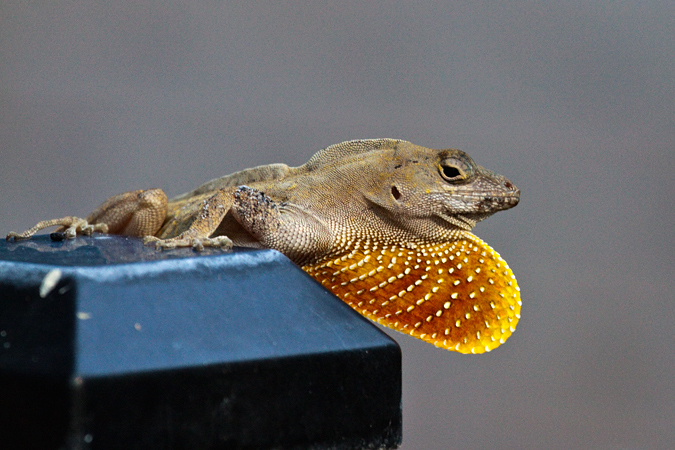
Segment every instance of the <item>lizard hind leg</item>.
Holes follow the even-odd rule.
[[[94,232],[98,232],[142,237],[156,234],[165,219],[168,201],[164,192],[159,189],[151,189],[128,192],[109,198],[85,219],[72,216],[41,221],[33,227],[21,233],[11,232],[6,236],[7,240],[19,240],[28,239],[40,230],[54,226],[59,227],[53,235],[55,239],[59,240],[63,238],[71,239],[79,234],[90,235]]]
[[[59,232],[62,232],[64,237],[68,239],[74,238],[78,233],[88,235],[90,235],[94,232],[108,233],[108,227],[105,223],[93,224],[89,224],[88,220],[72,216],[68,216],[61,218],[41,221],[31,228],[21,233],[11,232],[7,234],[6,239],[8,242],[12,239],[17,240],[22,240],[29,239],[37,232],[43,229],[55,226],[59,226]]]
[[[167,195],[160,189],[150,189],[126,192],[109,198],[87,217],[87,222],[98,224],[103,223],[107,224],[109,233],[130,236],[144,237],[155,235],[165,220],[168,207]]]

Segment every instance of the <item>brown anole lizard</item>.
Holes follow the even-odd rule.
[[[56,226],[66,239],[94,231],[144,237],[145,242],[161,249],[191,246],[198,250],[205,246],[271,248],[282,252],[332,292],[364,316],[389,327],[444,348],[465,353],[481,353],[496,348],[512,334],[520,317],[520,294],[515,277],[506,262],[491,247],[470,232],[475,224],[496,212],[516,206],[521,192],[507,179],[475,164],[466,153],[454,149],[432,150],[399,140],[378,139],[342,142],[319,151],[305,164],[298,167],[276,164],[260,166],[209,181],[193,191],[168,200],[162,189],[129,192],[109,198],[86,219],[71,217],[43,221],[23,233],[8,233],[7,239],[26,239],[45,227]]]

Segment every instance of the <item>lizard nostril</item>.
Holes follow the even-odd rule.
[[[396,186],[392,186],[391,189],[392,196],[397,200],[400,199],[401,195],[400,191],[398,190]]]
[[[510,182],[508,181],[507,180],[504,184],[505,187],[509,189],[511,189],[513,186],[514,185]]]

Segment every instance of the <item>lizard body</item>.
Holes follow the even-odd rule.
[[[516,279],[505,261],[489,246],[470,232],[475,224],[494,213],[517,205],[520,191],[505,178],[475,164],[469,156],[457,149],[432,150],[399,140],[379,139],[342,142],[317,152],[305,165],[294,167],[278,164],[255,167],[207,182],[195,190],[168,200],[162,190],[133,191],[110,198],[85,220],[73,217],[44,221],[23,233],[10,233],[6,238],[25,239],[44,227],[59,225],[67,237],[99,231],[143,237],[159,248],[218,246],[240,246],[277,249],[360,313],[384,325],[444,348],[465,353],[481,353],[497,347],[512,334],[520,316],[520,297]]]

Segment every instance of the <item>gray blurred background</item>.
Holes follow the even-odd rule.
[[[463,148],[479,163],[508,177],[522,190],[521,205],[479,224],[475,231],[505,257],[519,279],[524,305],[516,334],[500,349],[484,356],[461,356],[392,332],[404,349],[404,449],[675,449],[675,265],[673,227],[675,152],[675,1],[545,1],[331,2],[121,1],[34,2],[5,0],[0,4],[0,232],[23,230],[41,219],[69,214],[86,215],[108,196],[131,189],[161,187],[171,196],[194,188],[203,181],[250,166],[274,162],[300,165],[320,148],[352,138],[401,138],[429,148]]]

